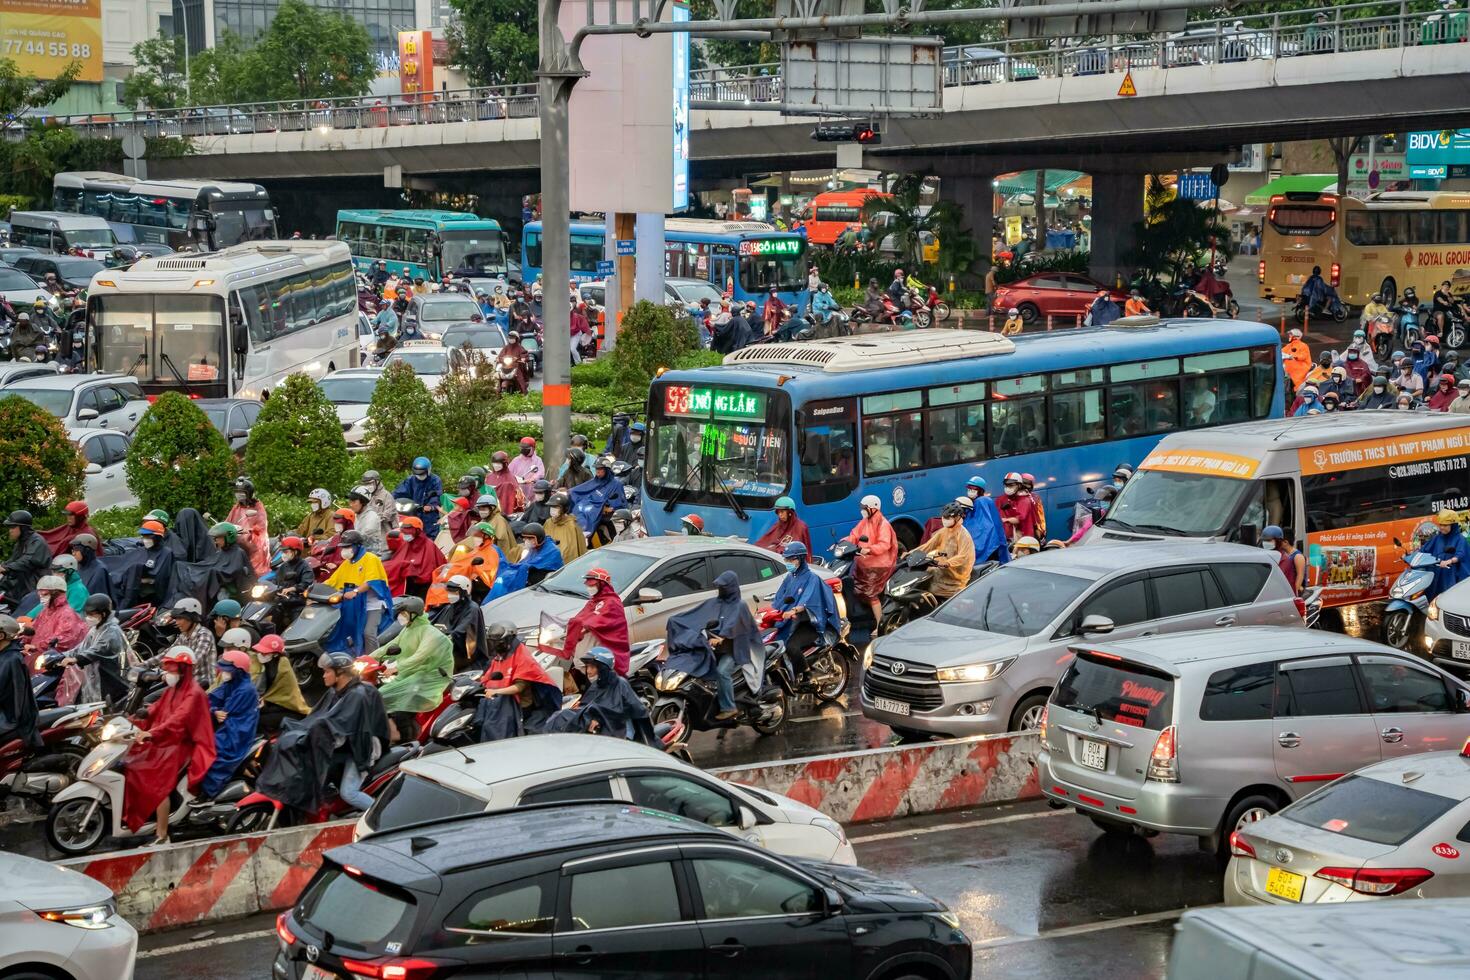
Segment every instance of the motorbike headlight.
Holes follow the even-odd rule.
[[[457,685],[451,688],[450,695],[451,701],[457,702],[471,689],[471,685]]]
[[[111,760],[108,756],[100,756],[92,761],[84,768],[79,773],[77,778],[81,781],[89,780],[101,774],[108,766]]]
[[[107,722],[102,729],[101,736],[103,741],[113,740],[121,737],[131,731],[133,726],[126,718],[118,717]]]
[[[474,715],[466,714],[447,723],[438,733],[438,737],[446,737],[458,733],[470,726],[474,719]]]
[[[889,588],[889,594],[896,597],[903,596],[913,591],[914,587],[912,583]]]
[[[1391,588],[1389,593],[1391,598],[1404,598],[1404,587],[1395,585]]]
[[[45,667],[44,663],[45,657],[45,653],[37,655],[32,667],[36,673],[40,673],[44,671]]]
[[[110,920],[116,913],[114,900],[110,899],[100,904],[76,908],[40,911],[36,914],[48,921],[70,925],[79,928],[91,930],[98,930],[112,927]]]
[[[1437,600],[1432,600],[1429,604],[1426,611],[1426,616],[1429,620],[1436,621],[1439,619],[1439,609],[1437,605]]]
[[[268,590],[268,586],[264,584],[256,584],[251,591],[251,595],[253,599],[260,599],[265,596]]]
[[[1012,657],[1001,660],[938,669],[937,678],[941,683],[975,682],[988,680],[997,676],[1010,666],[1016,658]]]
[[[676,671],[661,673],[656,677],[655,686],[657,690],[666,692],[677,690],[687,678],[687,672]]]

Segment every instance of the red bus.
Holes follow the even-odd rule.
[[[813,197],[810,216],[805,225],[808,243],[831,247],[846,230],[862,230],[862,208],[867,198],[887,195],[868,189],[824,192]]]

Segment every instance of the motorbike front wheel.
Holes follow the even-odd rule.
[[[1227,302],[1227,311],[1229,319],[1238,319],[1240,314],[1240,304],[1232,298]]]
[[[228,835],[234,835],[252,833],[272,829],[277,825],[276,816],[278,812],[273,805],[266,803],[254,803],[238,808],[230,818],[224,832]]]
[[[106,803],[87,798],[74,798],[52,806],[47,815],[45,826],[45,834],[49,844],[57,850],[70,856],[86,854],[95,848],[106,834],[110,821],[110,811]]]
[[[1466,333],[1465,324],[1455,320],[1446,330],[1445,343],[1448,348],[1457,350],[1466,346]]]
[[[933,320],[929,310],[925,309],[918,309],[913,312],[914,326],[919,329],[924,329],[932,326]]]
[[[1382,629],[1384,643],[1397,649],[1408,650],[1416,633],[1416,613],[1410,609],[1395,609],[1384,614]]]
[[[935,304],[932,309],[933,318],[937,321],[942,322],[950,318],[952,311],[950,305],[942,301]]]
[[[668,700],[653,707],[650,714],[650,722],[654,728],[666,723],[684,725],[687,729],[686,704],[681,700]]]
[[[828,681],[813,692],[819,702],[830,703],[837,702],[848,686],[850,674],[848,659],[834,649],[830,649],[808,668],[812,675]]]

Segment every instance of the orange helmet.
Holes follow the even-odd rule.
[[[596,581],[604,583],[611,584],[611,579],[610,574],[607,570],[600,567],[594,567],[588,571],[584,577],[584,581]]]
[[[404,516],[399,519],[400,529],[405,527],[419,531],[423,531],[423,523],[420,518],[412,516]]]
[[[334,513],[334,519],[343,521],[350,527],[354,527],[356,514],[348,508],[339,508]]]

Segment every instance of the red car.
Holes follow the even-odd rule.
[[[1084,275],[1067,272],[1040,272],[998,287],[993,306],[994,312],[1004,315],[1012,308],[1017,308],[1026,324],[1033,324],[1049,315],[1055,316],[1062,325],[1075,325],[1077,314],[1085,315],[1098,292],[1108,287]],[[1112,299],[1121,307],[1127,297],[1127,292],[1109,289]]]

